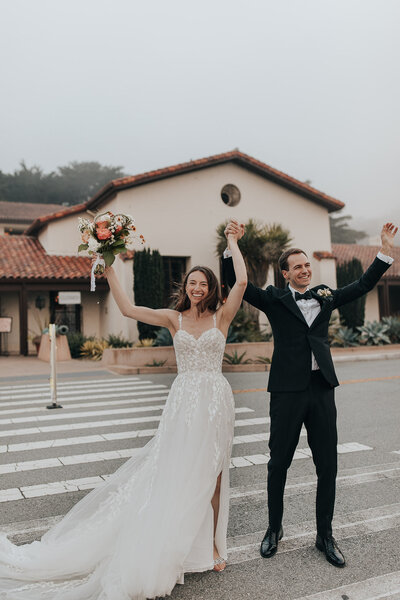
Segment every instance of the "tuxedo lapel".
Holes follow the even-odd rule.
[[[308,327],[308,325],[305,319],[296,302],[293,297],[292,293],[289,289],[280,297],[280,301],[297,317]]]
[[[320,321],[324,319],[327,312],[328,311],[330,311],[331,306],[331,301],[329,300],[322,300],[321,298],[315,291],[311,290],[312,296],[320,303],[321,309],[320,313],[318,314],[312,323],[311,322],[310,329],[311,329],[317,325],[318,325]]]

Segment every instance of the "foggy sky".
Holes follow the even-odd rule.
[[[22,160],[42,167],[47,172],[76,159],[123,167],[130,175],[238,148],[302,181],[310,179],[314,187],[347,203],[345,213],[367,219],[400,218],[400,207],[397,178],[400,149],[399,37],[400,4],[398,0],[159,0],[0,0],[0,70],[2,91],[0,95],[0,171],[12,172]]]

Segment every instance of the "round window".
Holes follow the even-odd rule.
[[[227,184],[222,187],[221,193],[221,198],[224,203],[229,206],[236,206],[240,202],[241,196],[240,190],[233,184]]]

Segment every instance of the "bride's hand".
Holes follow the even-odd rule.
[[[235,219],[231,219],[224,231],[225,237],[226,235],[227,240],[232,239],[238,240],[237,241],[243,237],[245,229],[244,224],[239,224],[239,222]]]

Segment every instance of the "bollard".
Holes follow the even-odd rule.
[[[56,328],[55,324],[49,324],[50,353],[50,384],[51,396],[52,404],[47,406],[47,409],[51,409],[62,408],[62,406],[57,403],[57,392],[56,369]]]

